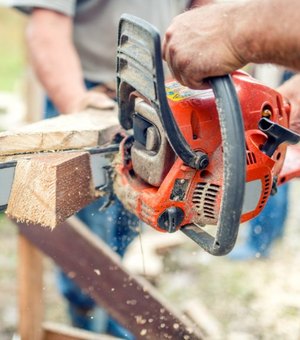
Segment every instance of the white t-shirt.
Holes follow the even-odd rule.
[[[76,0],[11,0],[12,5],[21,10],[29,14],[34,7],[50,9],[67,15],[73,17],[74,21],[74,43],[79,55],[81,61],[85,79],[98,82],[112,82],[115,78],[115,59],[117,39],[117,29],[120,16],[124,13],[132,14],[144,19],[153,24],[163,34],[168,26],[172,18],[184,10],[190,1],[186,0]]]

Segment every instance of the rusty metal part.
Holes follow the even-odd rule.
[[[262,117],[270,118],[272,115],[272,111],[269,109],[263,109],[262,113]]]
[[[139,175],[143,180],[152,185],[158,187],[162,182],[175,160],[175,154],[170,145],[166,137],[160,118],[154,108],[144,101],[140,99],[136,99],[135,104],[135,112],[139,114],[147,121],[151,122],[151,126],[148,127],[146,131],[146,145],[135,142],[132,148],[131,153],[132,160],[135,173]]]

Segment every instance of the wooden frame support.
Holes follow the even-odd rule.
[[[108,246],[91,232],[77,219],[73,218],[51,231],[48,229],[22,223],[17,223],[20,233],[52,259],[67,273],[73,278],[75,282],[97,302],[102,306],[117,320],[128,329],[139,339],[186,339],[190,340],[203,338],[200,330],[186,316],[182,315],[175,309],[146,281],[129,273],[122,267],[120,259]]]
[[[19,283],[19,332],[22,336],[22,340],[26,340],[33,339],[38,340],[42,339],[43,330],[42,329],[42,325],[44,314],[43,285],[43,254],[25,237],[20,234],[18,239],[19,261],[18,269]]]
[[[19,233],[18,241],[19,259],[18,263],[19,293],[19,319],[18,332],[22,340],[112,340],[116,338],[107,335],[99,334],[65,325],[52,322],[44,322],[44,310],[43,269],[43,258],[44,256],[40,250],[25,237]]]

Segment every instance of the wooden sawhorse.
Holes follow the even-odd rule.
[[[73,280],[98,303],[102,306],[121,324],[134,334],[137,339],[179,339],[191,340],[196,339],[203,339],[203,335],[197,326],[190,321],[186,316],[182,315],[176,310],[144,279],[131,274],[122,267],[120,259],[109,247],[92,233],[78,219],[73,218],[52,230],[38,226],[16,223],[20,233],[20,322],[19,332],[22,340],[48,340],[109,339],[109,337],[83,331],[76,331],[72,329],[60,328],[43,322],[43,298],[42,294],[43,288],[42,276],[43,268],[41,251],[52,259],[67,273],[72,273]]]

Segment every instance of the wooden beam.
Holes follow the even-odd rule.
[[[0,162],[17,161],[17,165],[14,177],[13,187],[8,204],[7,213],[11,218],[51,227],[52,228],[91,202],[95,197],[95,192],[92,180],[89,157],[88,153],[80,153],[84,148],[102,146],[107,144],[120,129],[115,110],[103,110],[87,109],[86,111],[76,114],[66,115],[51,119],[41,121],[24,127],[15,131],[0,133]],[[69,152],[70,149],[77,152],[73,153]],[[65,151],[58,153],[52,151]]]
[[[99,334],[81,329],[76,328],[61,324],[50,322],[43,322],[43,340],[109,340],[120,339],[114,337],[102,334]]]
[[[203,338],[199,328],[172,306],[146,281],[131,274],[122,267],[120,259],[108,246],[77,220],[72,217],[68,223],[64,223],[52,231],[47,229],[21,223],[17,223],[21,233],[55,261],[62,269],[72,277],[75,282],[99,304],[107,310],[110,314],[139,339],[187,339],[191,340]]]
[[[25,126],[19,129],[0,133],[0,162],[6,161],[8,155],[12,155],[45,151],[49,151],[75,149],[81,149],[85,147],[92,147],[108,143],[114,134],[120,130],[118,122],[116,110],[103,110],[87,109],[84,112],[60,116],[55,118],[45,120]]]
[[[20,235],[18,239],[19,243],[19,261],[18,265],[19,287],[19,333],[21,339],[29,339],[42,340],[42,333],[43,335],[42,325],[44,313],[43,286],[43,264],[42,253],[24,236]]]
[[[87,205],[95,198],[95,187],[93,183],[90,164],[90,155],[86,152],[77,152],[60,154],[56,153],[40,156],[30,159],[25,159],[18,161],[15,172],[14,180],[6,212],[9,217],[29,223],[34,223],[53,228],[67,218]]]

